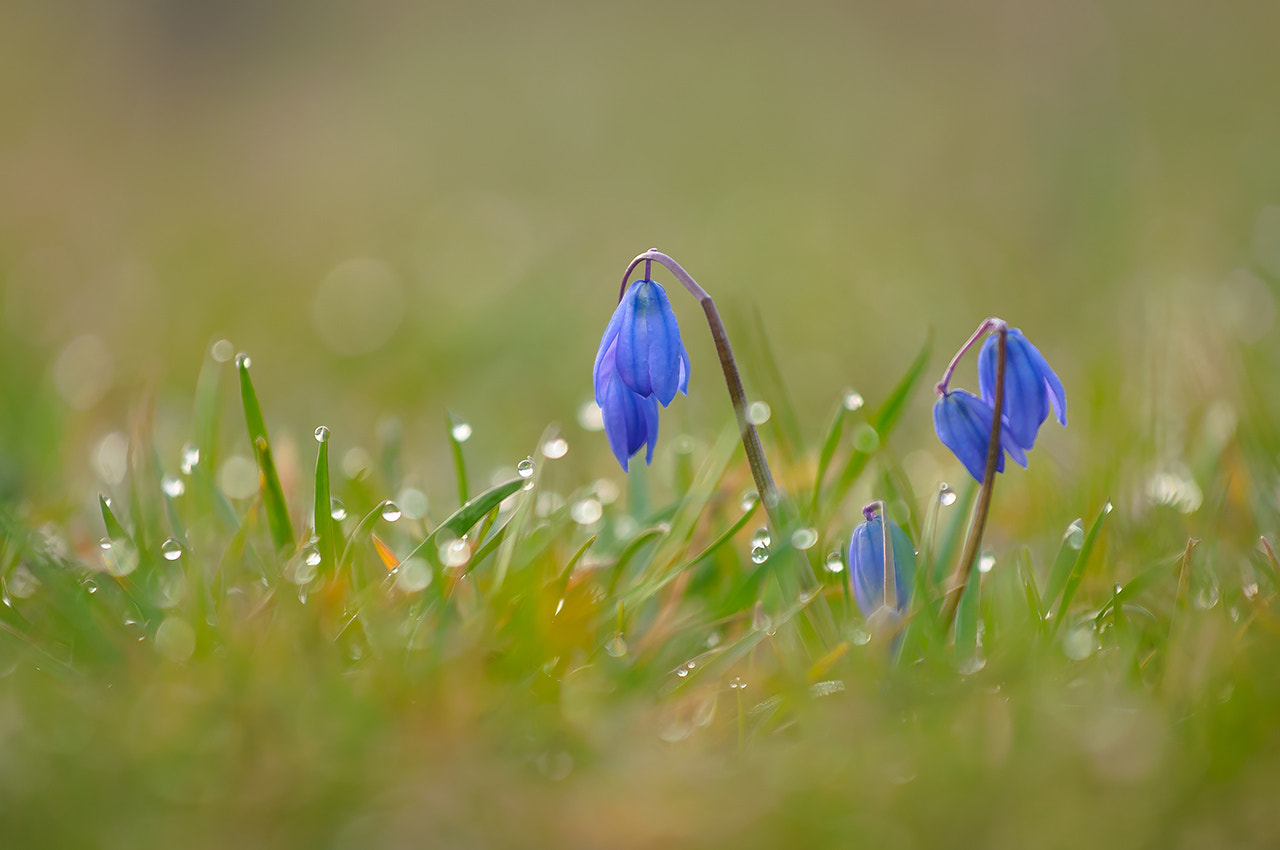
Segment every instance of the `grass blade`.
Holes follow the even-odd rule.
[[[1064,586],[1053,629],[1055,633],[1062,622],[1083,577],[1084,570],[1106,517],[1110,514],[1113,505],[1107,500],[1085,537],[1070,574]]]
[[[436,559],[436,548],[443,533],[447,532],[456,538],[460,538],[504,500],[519,490],[527,483],[525,479],[517,478],[492,487],[465,503],[426,537],[404,560],[416,556],[425,556],[432,560]]]
[[[459,498],[459,504],[465,504],[469,498],[469,488],[465,460],[461,444],[471,436],[471,426],[451,412],[446,412],[446,425],[455,469]]]
[[[242,399],[248,433],[260,471],[263,500],[272,539],[277,551],[291,550],[295,544],[294,534],[284,497],[282,487],[276,470],[260,405],[249,374],[250,358],[242,354],[237,357],[236,363],[239,374]]]
[[[329,430],[325,428],[317,431],[319,440],[315,474],[314,499],[314,528],[317,539],[317,547],[321,557],[321,562],[317,571],[319,575],[336,569],[336,555],[339,533],[337,524],[332,517],[332,503],[329,461]]]

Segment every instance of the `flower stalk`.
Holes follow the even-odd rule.
[[[989,318],[980,325],[978,329],[954,357],[936,388],[937,395],[942,396],[947,392],[948,384],[959,360],[967,350],[989,330],[998,334],[995,384],[993,389],[991,434],[987,448],[985,468],[978,500],[966,544],[956,568],[955,576],[943,602],[940,619],[944,631],[949,628],[955,616],[958,604],[971,575],[985,528],[992,498],[997,468],[1003,452],[1001,441],[1002,414],[1004,407],[1008,324],[997,318]]]
[[[748,417],[745,391],[724,325],[711,296],[671,257],[653,248],[633,258],[624,273],[620,287],[619,302],[625,294],[632,273],[643,260],[647,280],[653,262],[657,262],[668,270],[702,306],[708,322],[725,378],[756,489],[776,534],[783,534],[785,523],[780,511],[781,500],[756,429]]]

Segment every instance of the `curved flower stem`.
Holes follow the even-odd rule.
[[[619,302],[625,293],[630,275],[642,260],[646,265],[646,278],[652,262],[657,262],[669,270],[703,307],[723,370],[756,488],[776,533],[780,535],[785,531],[784,517],[780,514],[781,498],[774,481],[755,427],[748,418],[745,392],[732,350],[723,323],[711,297],[676,261],[664,253],[651,249],[633,259],[624,273],[619,293]]]
[[[892,610],[897,610],[896,569],[895,558],[890,537],[888,521],[884,500],[876,500],[863,507],[862,512],[866,521],[871,521],[878,510],[882,521],[883,599],[883,605]]]
[[[941,380],[935,387],[936,394],[940,396],[945,394],[948,389],[949,382],[959,362],[971,347],[989,331],[1000,331],[1002,340],[1008,324],[999,318],[991,317],[983,321],[968,340],[959,349],[948,365]]]
[[[938,393],[943,393],[959,358],[986,330],[994,330],[998,335],[996,376],[993,403],[993,418],[984,474],[977,505],[964,550],[961,556],[952,585],[943,602],[940,621],[944,632],[948,629],[955,616],[961,595],[968,583],[985,528],[993,492],[996,469],[1002,450],[1000,442],[1005,385],[1006,357],[1008,325],[1002,319],[990,318],[985,321],[952,361],[938,387]]]

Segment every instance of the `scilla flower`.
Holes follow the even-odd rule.
[[[595,399],[602,412],[603,423],[611,448],[625,471],[630,457],[647,444],[646,464],[651,461],[658,431],[657,404],[668,405],[678,392],[687,393],[690,365],[668,297],[661,286],[648,278],[634,282],[621,299],[604,333],[594,366]]]
[[[933,410],[935,429],[941,442],[949,448],[978,482],[983,482],[994,414],[992,405],[962,388],[943,392],[935,403]],[[1002,450],[997,460],[996,472],[1004,472],[1005,451],[1021,466],[1026,467],[1027,462],[1024,450],[1010,431],[1007,417],[1002,417],[1000,440]]]
[[[865,519],[852,533],[848,553],[849,574],[857,604],[868,621],[883,619],[888,613],[897,617],[907,606],[913,584],[916,565],[916,556],[914,548],[904,531],[893,521],[883,517],[883,503],[875,502],[862,509]],[[884,544],[887,525],[891,561],[886,565]],[[893,575],[892,592],[886,593],[888,573]]]
[[[642,396],[632,390],[622,381],[615,366],[616,342],[609,345],[597,362],[595,381],[595,400],[601,409],[603,422],[610,447],[624,470],[628,472],[629,458],[647,444],[646,463],[651,462],[658,432],[658,405],[655,396]]]
[[[597,386],[600,381],[606,351],[616,343],[615,366],[618,375],[626,386],[642,397],[654,396],[664,407],[670,404],[678,391],[688,394],[689,359],[681,340],[679,328],[666,293],[661,285],[648,278],[633,283],[619,303],[604,333],[595,366]]]
[[[1063,385],[1041,354],[1017,328],[1010,328],[1007,333],[1006,367],[1003,410],[1005,427],[1018,445],[1027,450],[1032,449],[1039,428],[1047,418],[1052,407],[1060,424],[1066,425],[1066,403]],[[987,337],[978,358],[980,396],[989,406],[993,406],[997,366],[997,336]]]

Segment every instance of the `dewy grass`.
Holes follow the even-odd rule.
[[[1280,826],[1268,813],[1280,770],[1277,569],[1269,543],[1280,520],[1272,502],[1239,492],[1272,480],[1266,453],[1240,453],[1206,472],[1205,492],[1224,494],[1219,512],[1197,518],[1130,499],[1099,505],[1102,476],[1079,467],[1020,477],[1022,494],[1054,491],[1031,512],[1007,497],[989,509],[986,544],[974,546],[953,632],[944,605],[971,491],[905,478],[900,420],[928,415],[911,404],[931,351],[928,344],[888,395],[845,407],[832,427],[800,428],[795,461],[774,470],[810,503],[801,527],[788,534],[765,525],[729,421],[722,436],[679,449],[690,469],[684,489],[667,485],[675,449],[658,448],[641,510],[617,481],[560,451],[518,464],[471,451],[464,484],[456,430],[440,448],[442,491],[458,495],[410,512],[393,474],[408,458],[351,472],[329,456],[353,436],[315,429],[314,456],[257,452],[259,484],[251,496],[225,495],[211,461],[267,439],[246,369],[212,357],[201,374],[191,432],[199,442],[163,464],[181,434],[134,432],[129,472],[84,516],[10,504],[0,513],[0,832],[13,847],[210,846],[356,847],[419,843],[483,846],[929,846],[970,845],[1131,847],[1201,835],[1207,845],[1274,846]],[[901,613],[903,629],[879,630],[847,601],[850,574],[879,578],[880,603]],[[246,430],[217,435],[219,387],[239,377]],[[866,518],[880,535],[843,558],[858,516],[853,494],[886,489]],[[852,439],[860,424],[875,429],[876,444]],[[907,576],[911,532],[920,567]],[[813,587],[793,577],[817,566]],[[832,628],[813,613],[828,605]]]

